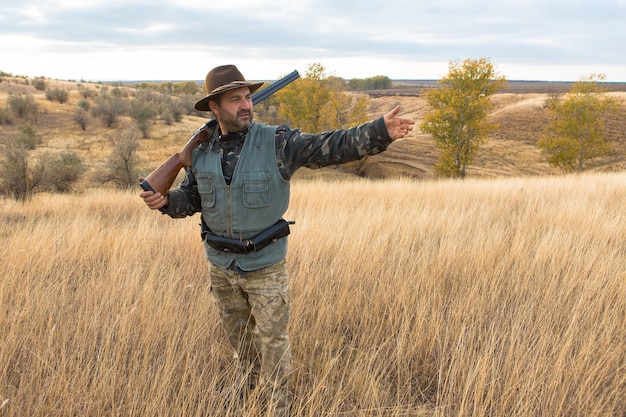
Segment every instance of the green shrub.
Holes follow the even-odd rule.
[[[30,150],[35,149],[36,146],[42,143],[43,140],[41,135],[38,134],[36,127],[31,124],[26,124],[19,127],[16,139],[16,143],[21,145]]]
[[[38,90],[43,91],[46,89],[47,83],[45,77],[35,77],[32,84]]]
[[[79,180],[83,171],[83,165],[81,159],[74,151],[68,150],[57,155],[51,156],[47,155],[45,158],[45,175],[42,182],[42,187],[47,190],[55,192],[70,192],[74,183]]]
[[[89,113],[84,109],[80,107],[79,106],[74,114],[73,119],[73,120],[83,131],[87,129],[86,128],[90,120]]]
[[[7,102],[8,106],[19,118],[36,122],[38,116],[39,110],[39,105],[35,101],[33,94],[10,93]]]
[[[54,88],[52,89],[47,89],[45,93],[46,98],[50,101],[56,101],[60,103],[61,104],[63,104],[69,100],[69,94],[67,90],[60,88]]]

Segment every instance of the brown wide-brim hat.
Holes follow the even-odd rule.
[[[235,65],[225,65],[219,66],[209,71],[206,77],[204,87],[207,96],[195,103],[194,108],[199,111],[211,111],[207,103],[223,92],[243,87],[249,87],[251,94],[265,83],[261,82],[256,83],[246,81],[244,77]]]

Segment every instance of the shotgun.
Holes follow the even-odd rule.
[[[208,139],[208,129],[213,128],[217,123],[216,119],[211,119],[198,129],[180,152],[175,153],[152,172],[140,183],[141,188],[146,191],[158,192],[165,196],[175,180],[180,170],[191,165],[191,156],[194,149],[201,143]],[[293,72],[273,83],[269,86],[255,93],[251,97],[253,104],[259,103],[298,78],[299,74],[296,69]]]

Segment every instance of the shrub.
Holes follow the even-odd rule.
[[[45,93],[46,98],[47,100],[60,102],[58,103],[63,104],[69,100],[69,94],[67,90],[60,88],[54,88],[52,89],[47,89]]]
[[[126,113],[127,104],[125,100],[117,96],[105,95],[99,97],[96,101],[96,105],[91,110],[91,115],[102,120],[106,127],[112,127],[120,116]]]
[[[71,191],[73,185],[80,177],[83,171],[83,165],[81,159],[74,151],[68,150],[53,156],[47,155],[43,158],[45,161],[45,175],[42,183],[42,187],[47,190],[62,193]]]
[[[39,110],[39,106],[36,102],[32,94],[22,94],[20,93],[16,94],[10,93],[7,102],[8,106],[19,118],[36,122],[38,116]]]
[[[89,114],[86,110],[80,107],[79,106],[74,114],[73,120],[83,131],[86,130],[87,125],[90,121]]]
[[[84,99],[88,99],[93,97],[97,94],[96,93],[94,90],[87,88],[82,88],[80,92],[82,96]]]
[[[0,146],[0,193],[8,196],[16,200],[28,200],[34,191],[39,185],[43,177],[44,165],[41,161],[33,166],[29,157],[29,148],[16,140],[15,142]]]
[[[20,126],[18,131],[16,139],[16,143],[21,145],[30,150],[35,149],[36,146],[42,143],[42,136],[38,134],[36,127],[30,124]]]
[[[33,86],[38,90],[43,91],[46,89],[47,83],[45,77],[35,77],[35,79],[33,81]]]
[[[10,110],[6,108],[0,108],[0,125],[7,125],[12,124],[12,120],[10,112]]]
[[[160,104],[158,109],[159,117],[162,120],[168,125],[181,121],[184,110],[180,100],[171,98],[168,98]]]
[[[81,99],[78,103],[78,107],[86,111],[89,111],[91,107],[91,105],[88,100],[84,99]]]
[[[150,131],[150,127],[155,117],[155,111],[152,104],[147,100],[140,98],[136,98],[132,100],[129,106],[129,115],[135,120],[140,131],[141,131],[144,138],[148,138]]]
[[[128,128],[115,131],[109,138],[112,150],[107,160],[106,167],[108,168],[96,174],[96,181],[103,184],[108,183],[112,183],[118,188],[125,189],[129,189],[136,186],[139,175],[139,159],[136,152],[139,146],[138,130],[136,126],[129,126]]]

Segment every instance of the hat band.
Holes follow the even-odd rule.
[[[216,94],[226,90],[231,89],[234,87],[243,87],[251,85],[251,83],[246,81],[234,81],[230,83],[216,88],[210,92],[210,95]]]

